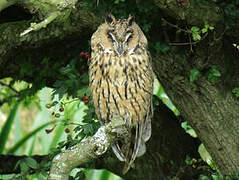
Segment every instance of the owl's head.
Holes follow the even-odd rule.
[[[129,53],[133,53],[135,49],[136,50],[139,45],[142,46],[147,46],[147,40],[143,33],[139,27],[135,22],[135,21],[134,17],[130,15],[127,19],[116,19],[113,15],[109,14],[105,19],[105,23],[100,26],[93,36],[98,36],[97,39],[98,43],[97,41],[96,43],[101,45],[102,50],[107,51],[107,52],[114,51],[116,55],[120,56]],[[94,40],[96,40],[96,37],[94,37]]]

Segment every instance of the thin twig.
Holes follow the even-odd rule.
[[[62,103],[64,102],[61,103],[64,105],[65,105],[69,103],[71,103],[75,101],[82,100],[79,98],[77,98],[70,101]]]
[[[198,41],[192,42],[178,43],[169,43],[169,45],[176,45],[174,46],[181,45],[193,45],[198,43],[201,42],[202,39],[203,40],[204,38],[205,40],[205,38],[208,34],[209,33],[205,33],[205,34],[201,39],[201,40],[200,40]]]
[[[164,21],[164,22],[172,27],[173,27],[187,33],[191,33],[192,32],[181,28],[176,25],[173,24],[169,22],[163,18],[162,17],[162,21]]]
[[[197,44],[199,41],[195,42],[191,42],[179,43],[174,42],[176,43],[169,43],[169,45],[173,45],[177,46],[182,45],[190,45]]]
[[[205,38],[208,34],[208,31],[201,39],[201,40],[193,42],[192,41],[190,35],[189,36],[189,42],[183,43],[175,43],[177,42],[173,43],[169,43],[169,45],[175,46],[186,45],[190,45],[190,49],[193,53],[192,45],[194,45],[198,43]],[[163,18],[162,17],[162,21],[169,25],[170,26],[175,28],[183,32],[185,32],[189,34],[192,34],[190,30],[186,30],[181,28],[176,25],[173,24],[169,22]]]
[[[190,48],[191,52],[193,52],[192,43],[191,37],[189,33],[188,36],[190,44]]]

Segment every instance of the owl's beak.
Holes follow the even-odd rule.
[[[120,42],[119,41],[117,50],[120,56],[121,55],[122,55],[124,51],[123,44],[124,43]]]

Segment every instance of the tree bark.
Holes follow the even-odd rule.
[[[156,73],[159,79],[170,98],[179,110],[181,114],[191,125],[204,145],[211,155],[216,166],[220,169],[223,174],[232,174],[238,172],[239,168],[239,133],[239,128],[238,124],[239,120],[239,101],[232,93],[232,89],[239,86],[238,76],[239,74],[238,52],[232,46],[233,41],[237,43],[239,38],[238,33],[234,34],[233,28],[226,31],[222,12],[218,6],[209,2],[203,5],[194,1],[190,1],[190,6],[187,10],[187,12],[175,5],[175,1],[164,2],[155,0],[156,4],[168,14],[172,14],[175,19],[184,19],[190,25],[201,25],[207,22],[215,26],[215,31],[197,45],[192,47],[194,52],[190,52],[189,48],[185,47],[170,48],[168,55],[163,55],[155,57],[153,61]],[[207,79],[207,72],[214,64],[221,73],[221,77],[214,83],[210,83]],[[204,76],[194,83],[190,83],[189,78],[190,72],[195,66]]]
[[[203,77],[195,83],[189,83],[189,77],[190,71],[193,66],[192,62],[199,63],[204,61],[205,56],[187,56],[183,55],[179,56],[172,52],[172,54],[166,57],[165,56],[157,57],[156,62],[154,60],[156,72],[166,91],[171,99],[179,110],[181,114],[191,125],[206,148],[210,153],[216,166],[225,174],[236,173],[239,168],[239,161],[238,150],[239,144],[238,137],[239,125],[238,127],[239,113],[238,108],[239,104],[238,100],[233,96],[231,89],[226,82],[228,68],[222,63],[230,60],[231,66],[236,59],[229,59],[223,50],[225,47],[221,46],[220,49],[213,46],[203,52],[205,55],[209,49],[210,58],[206,61],[211,62],[208,66],[217,64],[218,67],[222,73],[222,77],[214,83],[210,83],[205,77]],[[235,68],[231,67],[231,71]]]

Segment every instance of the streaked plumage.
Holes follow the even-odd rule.
[[[150,59],[150,55],[147,49],[147,40],[140,28],[134,21],[134,18],[130,15],[128,19],[121,19],[117,20],[114,16],[109,15],[104,23],[98,27],[97,31],[92,35],[91,42],[91,46],[92,50],[89,69],[90,86],[94,103],[96,113],[102,124],[109,123],[114,116],[118,116],[123,117],[127,126],[132,127],[130,138],[117,143],[112,147],[114,152],[119,159],[126,162],[124,172],[126,173],[131,166],[137,155],[141,155],[145,152],[145,147],[144,143],[150,138],[151,132],[152,101],[153,81],[153,73]]]

